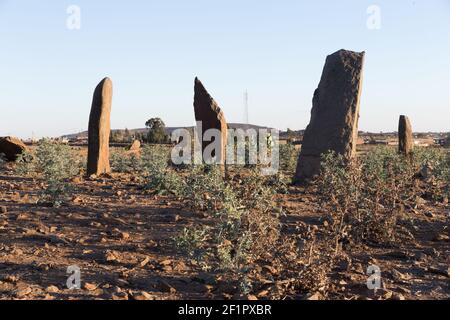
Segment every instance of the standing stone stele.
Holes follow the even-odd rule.
[[[135,152],[139,152],[141,148],[141,142],[138,140],[134,140],[131,145],[130,145],[128,149],[130,150],[128,151]]]
[[[112,93],[113,89],[112,82],[109,78],[105,78],[99,83],[94,92],[89,121],[88,138],[88,156],[87,175],[98,175],[106,174],[111,172],[109,157],[110,121],[110,117],[112,102]]]
[[[412,127],[410,121],[408,117],[404,115],[401,115],[399,121],[398,135],[399,141],[399,153],[400,153],[406,156],[410,156],[412,153],[414,145],[414,141]]]
[[[203,138],[206,131],[210,129],[216,129],[220,131],[220,147],[221,155],[211,155],[217,157],[217,164],[225,165],[227,137],[228,132],[227,123],[224,114],[218,105],[216,101],[212,98],[198,78],[196,77],[194,91],[195,91],[194,102],[195,120],[202,123],[202,128],[201,133]],[[205,141],[202,138],[202,154],[208,145],[213,142]]]
[[[356,156],[356,148],[358,137],[358,125],[363,76],[364,52],[359,53],[345,50],[341,50],[327,57],[319,85],[314,94],[313,103],[310,122],[305,132],[302,147],[297,166],[295,181],[300,182],[310,180],[319,174],[321,169],[321,158],[324,153],[331,151],[343,155],[345,159],[349,160]]]

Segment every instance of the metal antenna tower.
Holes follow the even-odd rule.
[[[248,125],[249,123],[249,97],[247,89],[244,93],[243,97],[244,103],[244,123]]]

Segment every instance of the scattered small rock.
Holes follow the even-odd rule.
[[[174,266],[173,270],[178,272],[182,272],[186,271],[187,267],[185,263],[181,261],[179,262]]]
[[[72,180],[72,183],[76,184],[80,184],[82,182],[82,178],[78,176],[76,178],[75,176]]]
[[[130,234],[126,232],[121,232],[120,234],[120,238],[123,240],[128,240],[130,238]]]
[[[85,287],[83,288],[89,291],[93,291],[97,289],[98,287],[98,285],[97,284],[89,283],[85,283],[83,287]]]
[[[173,261],[169,259],[168,259],[161,261],[159,264],[162,266],[166,266],[171,265]]]
[[[421,197],[420,196],[416,196],[415,202],[417,206],[423,205],[427,203],[427,201]]]
[[[150,257],[147,256],[142,262],[140,262],[139,266],[142,268],[146,266],[150,261]]]
[[[119,259],[119,254],[117,252],[113,251],[107,250],[105,254],[105,259],[107,262],[111,262],[118,261]]]
[[[257,296],[259,297],[257,298],[266,298],[268,296],[269,292],[268,290],[264,290],[260,292],[259,292]]]
[[[316,292],[316,293],[308,295],[306,298],[306,300],[315,301],[321,300],[322,299],[322,295],[318,292]]]
[[[388,300],[392,299],[393,293],[392,291],[385,289],[378,289],[376,292],[377,295],[382,296],[380,297],[384,300]]]
[[[59,288],[53,285],[49,286],[46,289],[47,292],[52,293],[57,293],[59,292]]]
[[[11,252],[11,254],[19,256],[23,255],[23,250],[22,250],[18,248],[14,248]]]
[[[411,280],[412,277],[408,274],[404,274],[395,269],[392,269],[391,273],[394,280],[399,281],[406,281]]]
[[[20,221],[27,220],[27,216],[26,215],[21,213],[22,214],[18,214],[16,217],[16,221]]]
[[[28,295],[32,292],[32,288],[28,286],[19,286],[17,290],[14,291],[14,295],[18,298],[22,298]]]
[[[82,203],[83,201],[80,197],[76,196],[74,196],[72,201],[75,203]]]

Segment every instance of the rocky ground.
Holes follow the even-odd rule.
[[[206,222],[209,218],[203,214],[186,211],[184,204],[173,198],[144,194],[130,175],[114,175],[108,178],[92,179],[76,179],[72,182],[75,187],[71,203],[59,208],[54,208],[36,204],[37,193],[42,187],[39,181],[15,176],[12,171],[5,171],[0,178],[0,299],[130,299],[142,300],[159,299],[227,299],[235,297],[231,289],[220,282],[220,276],[202,272],[195,262],[177,253],[171,239],[184,228]],[[450,299],[449,261],[450,256],[448,220],[449,206],[423,200],[419,209],[408,212],[411,217],[411,231],[415,240],[397,243],[391,247],[363,246],[354,248],[333,267],[331,277],[333,284],[327,299]],[[309,191],[299,187],[292,187],[290,195],[282,196],[286,215],[283,219],[285,233],[298,226],[323,226],[323,211]],[[368,290],[366,269],[370,265],[377,265],[381,269],[384,289],[375,292]],[[81,290],[68,290],[66,283],[70,275],[67,271],[69,266],[78,266],[81,272]],[[312,292],[305,296],[285,297],[300,299],[319,299],[323,297]],[[262,299],[269,296],[267,290],[262,290],[247,298]]]

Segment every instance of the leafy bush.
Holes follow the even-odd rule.
[[[422,197],[441,201],[448,198],[450,194],[450,153],[442,149],[426,148],[416,148],[412,157],[405,157],[399,154],[393,148],[379,147],[359,159],[348,163],[340,156],[333,153],[323,155],[322,172],[318,182],[318,187],[323,205],[330,209],[331,229],[334,234],[337,251],[339,244],[354,240],[387,243],[395,241],[401,229],[407,234],[412,235],[398,225],[398,218],[405,218],[405,208],[416,207],[418,199]]]
[[[386,242],[395,241],[397,220],[404,204],[413,198],[416,190],[413,178],[415,171],[409,160],[390,148],[376,148],[361,159],[348,162],[340,155],[331,152],[323,156],[322,173],[318,183],[319,191],[323,204],[331,209],[331,219],[337,250],[340,243],[352,240],[362,241]]]
[[[293,175],[289,175],[281,171],[280,170],[277,174],[273,175],[267,177],[267,183],[268,185],[273,187],[275,191],[281,194],[288,194],[289,192],[289,185],[291,185],[293,180]]]
[[[216,165],[200,165],[198,166],[193,166],[185,179],[185,188],[183,191],[183,195],[193,209],[207,211],[214,211],[218,210],[222,203],[224,198],[224,192],[226,192],[226,186],[223,178],[223,174],[220,167]]]
[[[111,167],[113,172],[123,173],[127,173],[131,174],[134,173],[138,173],[141,169],[142,164],[139,156],[135,154],[127,154],[123,152],[119,152],[115,151],[117,152],[112,152],[111,157]]]
[[[72,151],[68,145],[53,142],[49,140],[44,139],[39,142],[35,154],[27,153],[22,154],[18,161],[17,172],[25,175],[39,177],[44,179],[46,186],[41,193],[40,201],[47,202],[56,207],[61,206],[66,200],[71,189],[68,179],[80,174],[81,168],[81,161]]]
[[[300,152],[296,149],[294,145],[290,143],[286,144],[280,144],[279,146],[280,160],[280,166],[281,170],[282,170],[289,174],[293,174],[295,172],[297,164],[299,153]]]
[[[207,240],[207,228],[195,227],[197,228],[184,228],[181,234],[174,238],[175,246],[181,251],[187,254],[191,257],[199,260],[203,257],[205,241]]]
[[[162,146],[146,146],[142,149],[141,162],[141,171],[146,181],[145,188],[154,190],[159,194],[173,194],[178,196],[182,194],[184,189],[184,181],[177,173],[173,171],[169,165],[169,148]]]
[[[34,161],[35,160],[32,152],[27,150],[23,152],[23,153],[19,155],[16,161],[17,165],[15,168],[15,171],[18,175],[23,176],[36,176],[38,172],[35,172],[36,168],[36,165]]]
[[[435,148],[423,148],[421,149],[415,149],[414,154],[414,164],[421,178],[426,180],[427,193],[435,200],[450,199],[450,152],[447,150]]]
[[[205,259],[204,265],[212,266],[217,270],[223,272],[225,278],[237,280],[242,293],[248,292],[251,288],[250,273],[255,269],[257,260],[275,250],[279,235],[280,224],[279,219],[280,211],[277,207],[274,198],[276,193],[272,187],[268,185],[266,178],[259,175],[259,171],[253,169],[239,181],[224,181],[220,166],[201,166],[194,168],[186,180],[185,198],[194,209],[204,211],[212,215],[215,221],[213,226],[202,229],[203,241],[189,241],[191,251],[202,250],[201,256]],[[192,234],[184,231],[182,237],[192,239]],[[204,239],[209,239],[212,243],[206,244]]]

